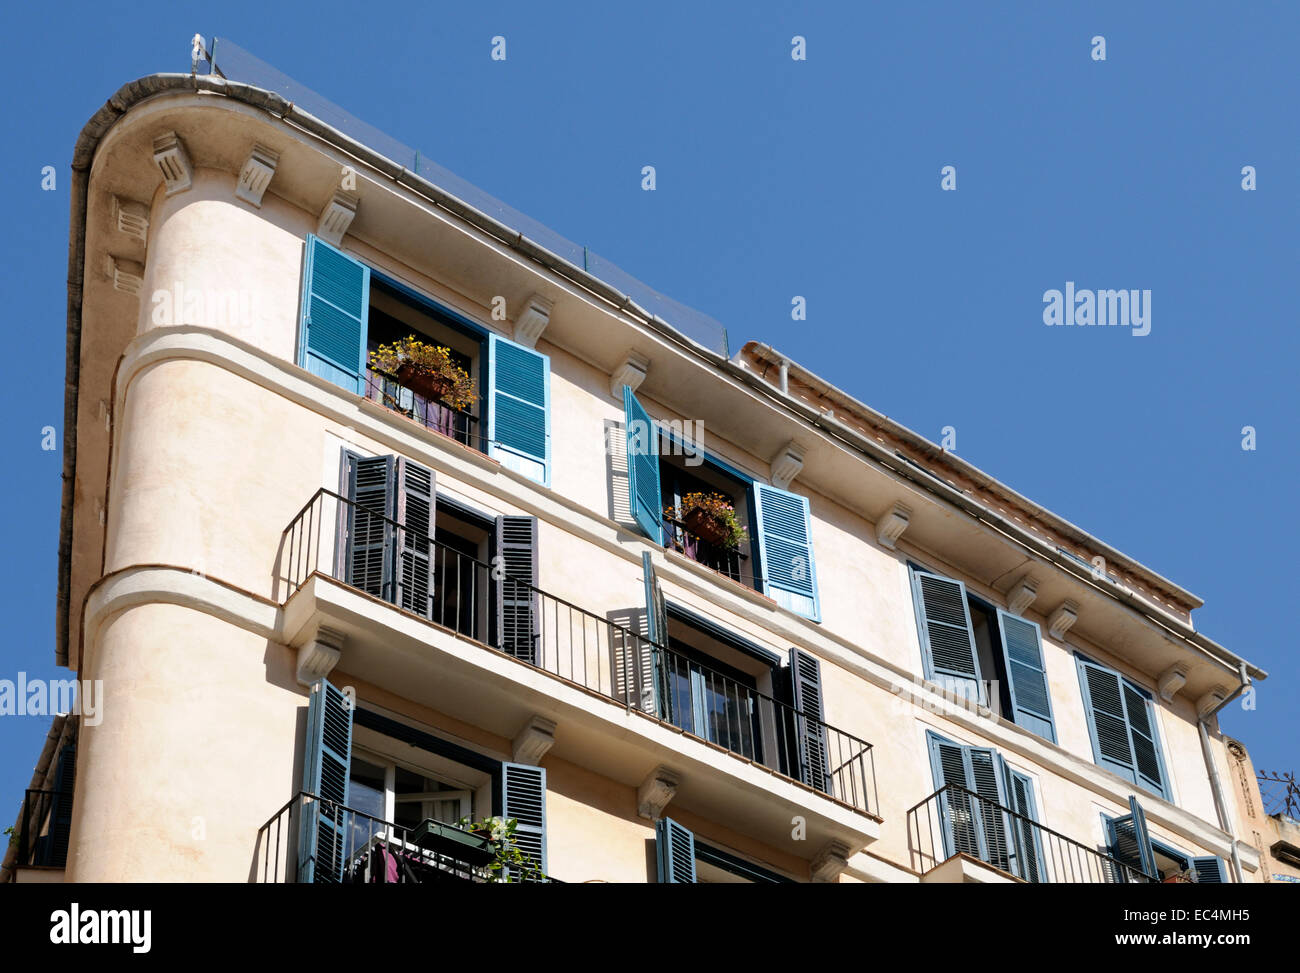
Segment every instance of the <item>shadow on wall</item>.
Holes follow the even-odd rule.
[[[629,493],[625,427],[622,422],[606,419],[604,425],[607,485],[609,504],[608,516],[612,520],[634,531],[640,531],[631,513]]]

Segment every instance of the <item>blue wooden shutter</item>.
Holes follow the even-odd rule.
[[[659,883],[697,883],[693,833],[670,818],[661,818],[655,824],[656,836],[657,879]]]
[[[946,856],[962,853],[981,859],[983,852],[980,831],[977,825],[977,802],[962,790],[948,789],[940,799],[938,809]],[[972,791],[966,768],[965,748],[929,732],[932,769],[936,790],[942,790],[949,784]]]
[[[1163,763],[1155,730],[1152,703],[1149,697],[1126,680],[1122,680],[1123,692],[1129,727],[1136,774],[1138,784],[1146,786],[1155,793],[1163,797],[1168,796],[1164,780]]]
[[[303,882],[338,882],[342,881],[346,852],[344,845],[349,787],[353,710],[352,701],[326,680],[322,679],[312,686],[309,699],[302,788],[305,793],[317,795],[317,799],[307,798],[302,806],[298,851],[298,881]]]
[[[395,580],[397,606],[431,619],[434,588],[435,551],[432,540],[435,528],[435,477],[432,471],[399,456],[396,461],[393,481],[396,488],[394,519],[400,526],[395,529],[394,548],[396,553]]]
[[[946,855],[964,853],[1008,872],[1013,870],[1011,818],[1004,812],[1008,804],[1004,786],[1005,768],[999,755],[993,749],[964,746],[954,743],[931,732],[929,736],[932,768],[936,786],[941,789],[950,784],[971,792],[984,800],[978,800],[959,790],[949,789],[939,804]]]
[[[298,359],[299,365],[349,391],[364,394],[367,341],[370,271],[367,266],[341,252],[313,235],[307,236],[302,291]]]
[[[971,787],[983,800],[976,806],[984,849],[983,860],[1004,871],[1013,872],[1011,818],[1005,812],[1008,802],[1004,787],[1005,772],[1001,758],[995,751],[986,748],[964,747],[965,759]]]
[[[1013,859],[1011,872],[1032,883],[1046,882],[1047,878],[1040,830],[1029,822],[1037,822],[1038,818],[1031,777],[1006,767],[1006,791],[1010,809],[1029,821],[1018,818],[1011,818],[1013,841]]]
[[[1204,856],[1191,858],[1191,867],[1198,883],[1225,883],[1229,881],[1224,861],[1216,856]]]
[[[662,520],[663,516],[658,447],[658,430],[629,387],[625,385],[623,389],[627,451],[628,485],[629,505],[634,520],[649,537],[657,543],[662,543]]]
[[[629,666],[625,666],[624,679],[633,702],[637,702],[641,709],[663,718],[669,718],[665,708],[670,695],[666,682],[667,670],[664,653],[668,645],[667,616],[665,600],[655,572],[650,551],[642,553],[643,567],[643,579],[646,602],[648,646],[638,646]]]
[[[537,590],[538,572],[537,518],[530,516],[506,515],[497,517],[495,528],[495,549],[500,561],[493,564],[492,573],[496,595],[496,614],[500,648],[508,654],[534,665],[540,665],[540,604]]]
[[[791,647],[789,658],[789,668],[793,704],[796,710],[799,769],[798,777],[802,782],[827,794],[831,794],[831,783],[829,775],[829,742],[824,720],[823,697],[819,660],[796,647]]]
[[[971,700],[982,700],[982,684],[964,583],[924,571],[913,570],[912,581],[919,632],[927,678],[950,685]]]
[[[393,456],[360,457],[346,452],[344,458],[347,477],[347,496],[350,501],[341,519],[345,532],[344,544],[339,545],[343,552],[342,577],[347,583],[371,595],[392,602],[394,593],[393,564],[393,530],[395,463]]]
[[[1107,820],[1111,856],[1123,864],[1154,879],[1158,877],[1153,848],[1145,820],[1145,815],[1136,796],[1129,796],[1130,813],[1123,817]],[[1130,876],[1122,874],[1116,877],[1118,881],[1127,881]]]
[[[547,869],[546,836],[546,770],[540,767],[530,765],[502,762],[502,817],[515,820],[517,824],[515,834],[517,847],[545,874]]]
[[[76,754],[76,743],[68,743],[61,750],[56,767],[48,834],[48,850],[49,860],[41,863],[57,867],[65,867],[69,845],[75,782]]]
[[[815,621],[821,621],[811,534],[809,502],[807,498],[757,482],[754,486],[756,505],[756,520],[764,593],[778,602],[782,607]]]
[[[999,609],[998,616],[1000,634],[1011,698],[1014,722],[1051,741],[1056,743],[1048,682],[1046,676],[1039,628],[1037,624]]]
[[[550,418],[550,370],[549,357],[492,334],[489,338],[488,434],[490,456],[498,459],[503,465],[544,485],[550,486],[551,464]]]

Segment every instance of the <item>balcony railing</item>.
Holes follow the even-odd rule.
[[[392,376],[367,368],[365,396],[429,429],[447,436],[464,445],[482,452],[487,452],[488,442],[480,430],[479,418],[466,411],[456,409],[435,400],[428,399],[403,385]]]
[[[428,821],[414,828],[404,827],[359,810],[324,800],[313,794],[299,792],[259,829],[250,881],[256,883],[431,884],[486,883],[494,881],[555,882],[535,867],[512,874],[508,867],[498,879],[489,867],[495,856],[484,839],[454,826]],[[308,828],[319,836],[308,854],[299,855]]]
[[[758,589],[761,585],[746,554],[738,550],[730,549],[713,544],[697,536],[681,521],[664,516],[663,525],[666,545],[677,550],[693,560],[745,586]]]
[[[948,784],[908,811],[909,848],[919,872],[926,873],[960,852],[1030,883],[1095,883],[1152,882],[1156,879],[1125,863],[1045,827],[1029,818],[958,785]]]
[[[27,789],[17,832],[14,837],[18,846],[15,868],[33,867],[64,868],[66,864],[72,808],[72,794],[57,790]]]
[[[546,592],[523,579],[510,576],[510,561],[500,570],[324,488],[311,499],[283,532],[280,569],[289,597],[315,573],[331,577],[538,669],[603,695],[618,704],[664,722],[819,791],[862,812],[875,815],[879,806],[871,745],[800,710],[650,640],[629,628],[631,611],[602,616]]]

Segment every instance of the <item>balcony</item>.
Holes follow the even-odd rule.
[[[1033,883],[1149,883],[1156,879],[1109,855],[1082,844],[959,785],[948,784],[908,811],[909,847],[914,867],[922,874],[922,882],[990,882],[1017,881]]]
[[[299,882],[325,884],[479,884],[502,881],[509,882],[552,883],[557,881],[534,870],[524,870],[512,875],[510,867],[495,873],[491,866],[496,856],[487,839],[455,826],[430,819],[410,829],[301,791],[259,829],[250,881],[259,884]]]
[[[448,437],[463,445],[487,453],[487,439],[481,434],[479,418],[470,413],[424,397],[404,386],[394,377],[367,367],[365,374],[365,397],[417,423],[425,428]]]
[[[753,568],[749,555],[737,549],[731,549],[713,544],[697,536],[681,521],[666,516],[662,518],[665,546],[678,552],[698,563],[746,587],[762,590],[762,583]]]
[[[400,523],[329,490],[319,490],[284,531],[279,574],[286,588],[285,628],[292,645],[303,645],[323,627],[347,637],[340,669],[381,686],[400,686],[411,699],[509,738],[534,713],[559,721],[555,753],[614,779],[637,787],[660,765],[669,766],[683,777],[674,801],[774,840],[787,840],[793,814],[809,820],[809,840],[841,841],[856,852],[879,835],[873,747],[855,736],[648,639],[625,625],[626,609],[597,615],[513,575],[509,557],[504,571]]]
[[[72,806],[72,794],[56,789],[27,789],[17,830],[12,839],[17,846],[13,869],[19,881],[61,881],[67,858]]]

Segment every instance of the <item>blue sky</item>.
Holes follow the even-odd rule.
[[[16,374],[3,386],[8,534],[0,591],[10,620],[0,678],[67,675],[52,666],[61,453],[40,450],[41,427],[62,425],[70,151],[84,122],[123,82],[157,71],[188,71],[188,37],[225,35],[321,95],[658,289],[726,323],[734,349],[750,337],[763,340],[933,441],[955,426],[957,454],[1207,600],[1194,617],[1200,630],[1271,672],[1252,713],[1230,708],[1223,721],[1265,768],[1298,770],[1296,706],[1300,664],[1284,625],[1295,605],[1297,379],[1295,272],[1298,226],[1294,40],[1300,33],[1300,6],[1292,3],[894,4],[676,4],[358,4],[298,3],[137,4],[128,15],[100,4],[18,5],[7,12],[0,61],[9,94],[6,165],[11,228],[2,239]],[[1042,293],[1072,280],[1080,287],[1151,290],[1152,331],[1044,327]],[[10,822],[48,726],[45,718],[7,717],[0,728],[0,818]],[[640,190],[642,165],[657,167],[657,191]],[[940,191],[940,169],[956,166],[957,191]],[[808,321],[790,320],[792,296],[807,298]],[[807,37],[807,61],[790,59],[792,35]],[[58,170],[57,191],[40,190],[44,165]],[[489,58],[492,36],[506,37],[507,60]],[[1241,190],[1244,165],[1257,168],[1257,191]],[[1106,61],[1091,60],[1092,36],[1106,37]],[[1241,449],[1244,425],[1257,429],[1257,450]]]

